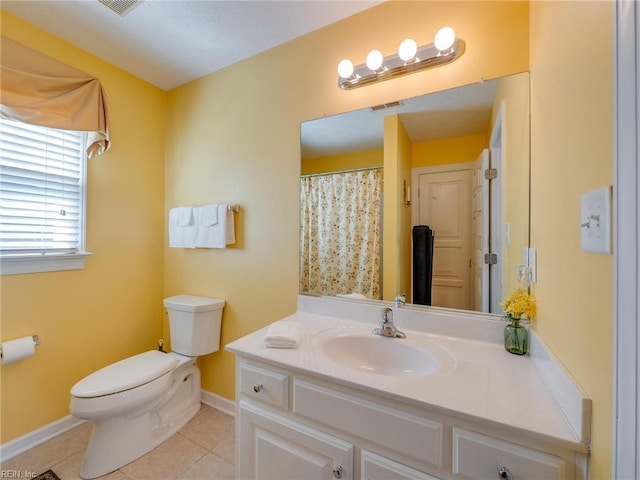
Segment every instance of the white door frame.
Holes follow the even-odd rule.
[[[489,278],[489,265],[484,262],[484,254],[491,251],[489,243],[490,232],[489,181],[485,176],[485,172],[490,166],[489,149],[485,147],[474,163],[475,184],[472,185],[472,219],[472,244],[470,253],[472,260],[471,283],[470,288],[471,300],[471,307],[475,310],[490,313]],[[474,218],[477,200],[481,205],[480,225]],[[473,249],[478,235],[480,229],[480,252]],[[480,200],[476,198],[478,185],[480,188]],[[477,272],[479,272],[480,280],[480,286],[477,285]],[[480,305],[473,302],[480,295]]]
[[[612,479],[640,478],[640,371],[638,364],[640,357],[640,248],[639,242],[640,214],[640,198],[638,194],[640,183],[640,147],[638,143],[640,136],[640,94],[638,87],[640,77],[638,73],[640,49],[640,5],[633,0],[616,0],[615,44],[614,159],[614,361],[614,398]]]
[[[489,182],[490,198],[490,229],[489,233],[490,241],[489,250],[498,256],[498,263],[490,266],[489,280],[490,284],[489,293],[489,312],[499,314],[503,312],[502,301],[504,297],[503,284],[503,278],[506,274],[503,244],[504,214],[505,209],[503,202],[505,198],[504,190],[506,183],[505,177],[506,171],[505,165],[506,139],[506,124],[505,120],[506,100],[501,100],[491,133],[490,144],[490,166],[498,171],[497,178]]]

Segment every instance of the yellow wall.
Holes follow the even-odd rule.
[[[107,153],[88,162],[87,213],[87,248],[94,255],[86,260],[85,270],[6,276],[0,277],[1,301],[0,311],[2,340],[6,340],[38,333],[42,342],[35,356],[16,363],[1,366],[1,443],[6,442],[68,415],[69,392],[74,383],[99,368],[130,355],[153,348],[162,334],[162,301],[164,206],[164,146],[166,107],[166,93],[2,11],[1,24],[2,34],[6,36],[100,78],[105,89],[108,102],[112,148]]]
[[[531,2],[531,84],[532,164],[531,243],[538,251],[538,282],[535,287],[539,310],[535,328],[593,401],[591,480],[611,479],[613,360],[613,256],[581,252],[580,244],[580,195],[613,182],[613,32],[614,2]]]
[[[163,327],[161,297],[183,292],[225,298],[222,340],[224,344],[294,311],[298,286],[298,226],[299,126],[301,121],[525,71],[532,69],[532,245],[538,249],[538,331],[594,401],[592,479],[610,477],[612,378],[612,257],[582,253],[579,248],[579,195],[612,182],[612,2],[522,2],[423,2],[389,2],[166,93],[3,12],[2,33],[101,78],[109,100],[113,149],[89,163],[88,248],[95,253],[83,271],[1,277],[2,339],[37,333],[44,341],[35,357],[2,368],[2,443],[66,416],[69,388],[81,377],[103,365],[148,348],[158,338]],[[451,65],[347,92],[336,88],[335,66],[345,56],[360,62],[373,46],[390,53],[409,34],[421,44],[430,42],[435,31],[447,23],[467,42],[467,52]],[[236,246],[226,250],[169,250],[163,221],[172,206],[219,201],[238,202],[243,208],[236,218]],[[234,356],[222,351],[201,359],[203,388],[231,399],[234,394]]]
[[[301,166],[301,174],[305,175],[353,169],[382,166],[384,161],[382,149],[378,149],[359,152],[307,159],[302,159]]]
[[[396,291],[387,291],[383,299],[392,301],[399,294],[405,293],[407,301],[411,302],[412,298],[412,256],[411,252],[412,238],[412,213],[411,206],[405,204],[405,188],[410,188],[412,184],[412,151],[410,139],[398,117],[398,143],[397,147],[398,161],[398,176],[396,204],[398,215],[397,235],[396,239],[398,246],[397,271],[398,282]]]
[[[516,273],[516,266],[523,263],[523,247],[529,245],[529,216],[525,213],[529,211],[530,143],[530,132],[529,91],[530,79],[529,75],[516,75],[499,79],[492,114],[491,128],[493,129],[500,108],[504,108],[504,116],[506,123],[503,130],[505,163],[501,168],[503,190],[502,212],[503,224],[509,224],[510,238],[509,243],[503,241],[504,250],[503,255],[504,260],[502,274],[505,295],[520,286]],[[487,137],[491,137],[490,130]]]
[[[411,185],[411,143],[398,115],[389,115],[384,117],[384,180],[383,231],[383,300],[392,301],[398,294],[405,293],[409,302],[411,298],[411,209],[404,205],[404,184]]]
[[[184,204],[227,201],[240,203],[243,211],[236,218],[238,245],[226,250],[182,250],[165,248],[165,294],[186,293],[218,296],[227,300],[223,321],[222,343],[226,343],[295,311],[298,286],[298,208],[300,164],[299,129],[302,121],[453,87],[528,70],[528,4],[523,2],[388,2],[171,91],[169,95],[168,137],[166,160],[166,208]],[[344,57],[362,60],[374,45],[384,52],[392,52],[407,35],[414,35],[419,44],[429,43],[437,29],[446,24],[452,25],[469,46],[459,60],[445,67],[427,71],[360,89],[344,91],[336,87],[336,64]],[[229,398],[234,396],[234,357],[222,351],[201,359],[203,388]]]
[[[428,167],[449,164],[472,162],[476,160],[484,148],[488,148],[488,140],[487,135],[483,133],[417,143],[413,144],[412,149],[412,168]]]

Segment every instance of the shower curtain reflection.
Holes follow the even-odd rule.
[[[305,176],[301,177],[300,200],[301,206],[300,239],[300,292],[331,295],[360,294],[372,299],[380,299],[382,192],[382,168],[369,169]]]

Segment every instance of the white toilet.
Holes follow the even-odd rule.
[[[200,371],[196,364],[197,356],[213,353],[219,349],[221,320],[225,300],[187,295],[179,295],[163,300],[169,316],[172,353],[152,350],[127,358],[99,370],[76,383],[71,390],[70,413],[75,417],[96,421],[88,445],[80,475],[83,479],[91,479],[104,475],[121,467],[145,454],[177,431],[196,415],[200,407]]]

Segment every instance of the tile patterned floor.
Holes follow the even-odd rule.
[[[235,435],[234,418],[208,406],[203,405],[197,415],[177,433],[147,454],[114,472],[99,478],[107,480],[234,480],[234,451]],[[1,469],[22,472],[31,472],[38,474],[51,469],[63,480],[80,480],[79,471],[92,426],[89,421],[20,455],[2,463]]]

